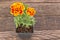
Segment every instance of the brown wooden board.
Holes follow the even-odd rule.
[[[34,7],[36,10],[37,11],[35,16],[36,20],[36,24],[34,26],[34,30],[42,30],[46,29],[50,30],[53,29],[51,30],[55,29],[53,30],[60,29],[59,25],[60,27],[59,23],[60,25],[60,20],[59,22],[60,18],[60,3],[31,3],[27,2],[29,3],[24,2],[24,3],[29,5],[30,7]],[[14,2],[1,2],[0,5],[0,24],[1,30],[0,28],[1,31],[14,30],[15,32],[15,25],[13,20],[13,16],[11,15],[10,14],[10,7],[9,9],[10,5]],[[10,28],[11,28],[11,29],[10,30]]]
[[[0,0],[0,40],[60,40],[60,30],[59,32],[60,28],[60,0],[12,0],[14,1],[10,0],[7,0],[3,1],[5,0]],[[23,38],[20,36],[22,35],[18,36],[19,34],[16,33],[15,30],[16,32],[15,25],[13,20],[13,16],[9,14],[10,12],[10,8],[9,8],[12,3],[15,2],[17,1],[21,1],[24,2],[24,3],[29,5],[30,7],[34,7],[35,8],[37,12],[35,16],[36,20],[36,24],[34,26],[34,33],[30,36],[32,37],[28,36],[27,37],[23,35],[25,38]],[[11,31],[13,32],[8,32],[10,31]],[[1,32],[2,30],[3,32]],[[29,37],[29,38],[28,39],[28,37]],[[5,32],[4,32],[4,31],[5,31]],[[7,31],[7,32],[6,32],[6,31]]]
[[[0,32],[0,40],[60,40],[60,30],[47,30],[37,31],[35,30],[33,34],[17,34],[16,32],[12,31]]]
[[[39,15],[39,17],[43,15],[60,15],[60,10],[59,12],[60,8],[60,3],[24,3],[27,4],[31,7],[34,7],[35,8],[37,12],[36,13],[38,14],[34,15],[38,17]],[[12,16],[8,13],[10,13],[10,5],[14,2],[2,2],[4,3],[0,3],[0,16],[4,17],[5,16]],[[3,11],[4,9],[4,13]],[[4,15],[3,16],[3,14],[4,14]]]
[[[15,1],[27,2],[58,2],[59,4],[60,0],[0,0],[0,2],[4,1],[2,2],[7,1],[12,1],[17,2]]]

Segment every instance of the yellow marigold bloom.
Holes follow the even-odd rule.
[[[29,9],[28,7],[26,13],[31,16],[34,16],[36,12],[34,8],[29,7]]]
[[[15,16],[20,15],[18,14],[22,15],[25,8],[23,3],[19,2],[17,2],[13,3],[10,7],[11,9],[10,13]]]

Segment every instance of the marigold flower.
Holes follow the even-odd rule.
[[[18,2],[13,3],[10,7],[11,9],[10,13],[15,16],[20,15],[18,14],[22,15],[25,8],[23,4],[24,3]]]
[[[27,9],[26,13],[31,16],[34,16],[36,11],[34,10],[36,9],[30,7],[28,8]]]

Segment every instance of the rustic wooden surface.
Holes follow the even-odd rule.
[[[0,40],[60,40],[60,0],[0,0]],[[34,32],[31,37],[32,38],[26,38],[28,37],[24,38],[19,37],[17,33],[15,33],[15,25],[13,20],[13,16],[9,14],[10,12],[10,8],[9,8],[12,3],[18,1],[20,2],[20,1],[24,2],[24,3],[29,5],[30,7],[34,7],[35,8],[37,12],[35,16],[36,20],[36,24],[34,26]],[[12,37],[12,35],[13,35],[13,36]],[[20,34],[20,36],[21,36],[21,35]]]
[[[35,29],[34,33],[30,34],[17,34],[17,33],[12,31],[0,32],[0,40],[60,40],[60,30],[48,30],[36,31]]]

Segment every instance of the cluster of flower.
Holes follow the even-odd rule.
[[[26,11],[25,9],[25,5],[22,3],[20,2],[17,2],[13,3],[10,7],[11,11],[9,12],[14,16],[23,15],[24,13],[24,9],[26,13],[26,15],[34,16],[36,12],[34,8],[30,7],[27,7]]]

